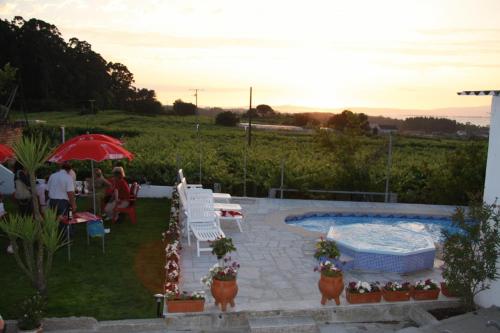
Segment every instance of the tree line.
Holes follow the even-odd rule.
[[[8,64],[17,69],[16,82],[19,86],[20,96],[17,100],[22,102],[28,111],[40,111],[61,110],[71,108],[89,110],[91,104],[97,108],[116,108],[144,113],[158,113],[162,111],[162,105],[156,98],[155,91],[144,88],[138,88],[134,86],[134,76],[124,64],[108,61],[92,49],[92,44],[74,37],[66,42],[55,25],[34,18],[26,20],[19,16],[15,16],[11,21],[0,19],[0,68]]]

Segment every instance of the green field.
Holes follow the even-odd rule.
[[[177,166],[183,168],[190,182],[198,182],[200,151],[202,158],[202,183],[208,187],[220,182],[223,190],[237,195],[243,192],[243,169],[246,135],[244,129],[215,126],[213,118],[201,117],[199,137],[196,132],[196,117],[162,116],[145,116],[117,111],[103,111],[95,115],[79,115],[74,112],[53,112],[28,114],[28,119],[40,119],[48,122],[40,128],[31,128],[35,132],[41,132],[56,145],[60,139],[60,125],[65,125],[68,136],[87,132],[102,132],[117,136],[124,135],[126,147],[136,155],[135,159],[126,165],[127,177],[157,184],[170,184],[174,183]],[[353,139],[333,140],[334,144],[332,150],[320,145],[319,134],[272,132],[253,130],[253,144],[247,151],[247,196],[266,196],[270,187],[280,187],[281,164],[284,159],[285,170],[284,187],[304,190],[313,189],[384,192],[385,186],[388,138],[384,137],[364,137]],[[394,141],[390,191],[398,193],[398,201],[427,203],[462,204],[467,201],[467,195],[479,192],[483,187],[487,142],[452,139],[432,139],[395,136]],[[89,175],[88,163],[80,163],[78,167],[79,176]],[[293,196],[300,197],[311,196],[303,191]],[[101,164],[109,173],[110,162]]]

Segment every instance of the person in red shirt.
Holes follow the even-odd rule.
[[[115,207],[121,208],[125,208],[129,206],[130,193],[130,189],[128,184],[124,177],[124,173],[123,168],[117,167],[113,169],[112,193],[112,197],[110,201],[106,205],[104,210],[107,216],[110,217],[115,222],[118,218],[118,213],[113,212]]]

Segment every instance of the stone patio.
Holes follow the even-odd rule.
[[[288,200],[257,198],[234,198],[233,202],[240,203],[244,209],[245,219],[243,226],[243,233],[239,232],[237,225],[229,222],[222,222],[222,228],[227,236],[232,238],[238,251],[231,254],[232,259],[237,260],[241,266],[238,276],[239,290],[234,308],[228,307],[228,312],[248,311],[290,310],[320,308],[320,295],[317,284],[320,275],[312,270],[318,262],[313,258],[314,244],[321,234],[285,224],[284,220],[286,216],[312,212],[359,212],[412,214],[442,216],[451,214],[456,207],[447,206],[346,202],[303,200]],[[196,245],[189,247],[184,239],[181,263],[181,290],[191,291],[203,289],[200,280],[217,261],[215,257],[208,252],[202,253],[200,257],[196,257]],[[443,263],[436,259],[434,269],[403,276],[395,273],[372,273],[351,271],[344,274],[345,283],[354,280],[374,281],[405,280],[412,282],[429,277],[437,281],[442,281],[439,267]],[[208,289],[205,312],[218,312]],[[341,306],[358,306],[347,303],[344,293],[341,298]],[[439,301],[455,301],[441,295]],[[335,303],[329,302],[326,307],[336,307]]]

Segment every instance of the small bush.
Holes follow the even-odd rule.
[[[215,122],[217,125],[228,126],[236,126],[240,119],[236,113],[230,111],[226,111],[226,112],[219,113],[216,117]]]

